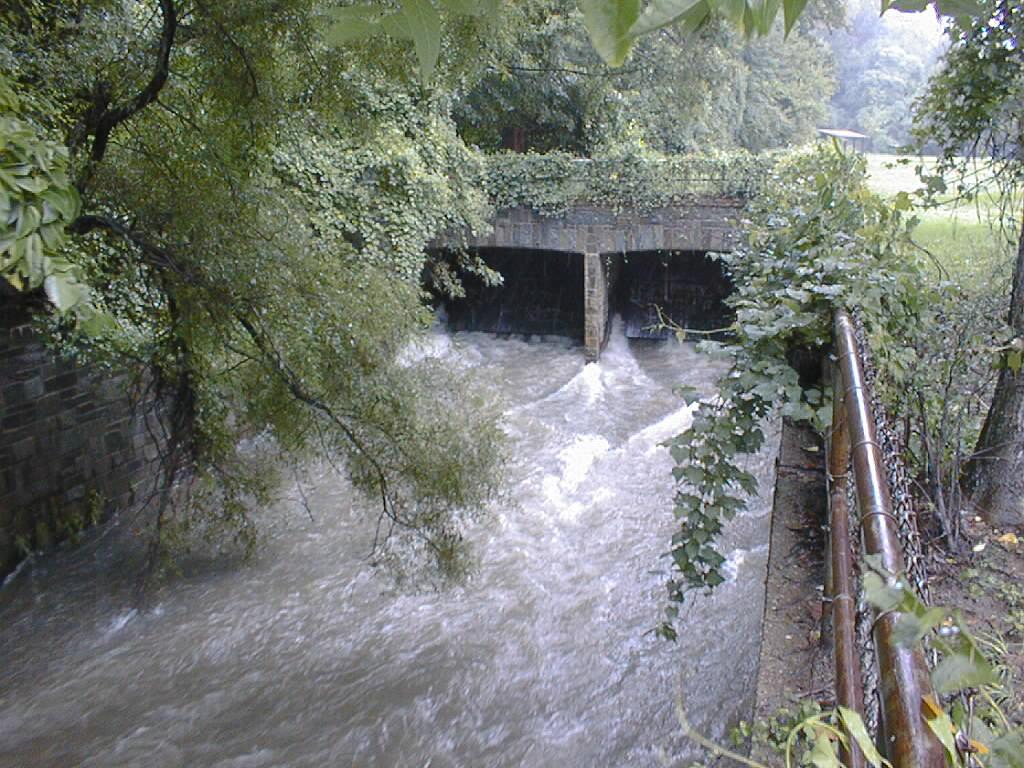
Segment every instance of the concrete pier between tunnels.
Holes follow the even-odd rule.
[[[596,361],[607,341],[613,314],[621,314],[627,338],[665,339],[673,333],[669,323],[688,329],[710,331],[728,324],[731,315],[724,302],[733,287],[719,262],[700,251],[672,251],[656,250],[621,253],[583,252],[579,253],[523,248],[483,248],[472,249],[472,253],[502,275],[502,285],[486,287],[478,277],[464,278],[466,297],[444,300],[447,323],[454,330],[471,330],[502,334],[549,335],[567,336],[582,343],[587,361]],[[452,259],[450,252],[437,251],[434,258]]]

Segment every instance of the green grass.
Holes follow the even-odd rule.
[[[948,277],[977,287],[1005,285],[1008,291],[1016,234],[1000,228],[1001,200],[993,184],[985,184],[974,200],[955,200],[951,193],[946,203],[936,207],[917,207],[914,212],[921,220],[914,233],[914,240],[928,251]],[[935,170],[935,159],[931,158],[877,154],[866,154],[869,187],[888,199],[901,192],[912,193],[923,186],[917,174],[917,167],[922,166],[927,173]],[[955,180],[947,179],[950,190],[955,189]]]
[[[920,187],[921,183],[916,174],[915,167],[923,163],[928,170],[934,168],[934,159],[874,153],[866,153],[869,183],[874,191],[886,197],[894,196],[901,191],[911,192]]]
[[[971,177],[966,184],[974,194],[966,199],[957,193],[959,181],[954,177],[946,177],[949,192],[944,196],[946,202],[938,207],[918,210],[918,215],[924,218],[940,218],[953,217],[963,222],[980,221],[998,221],[1004,200],[998,187],[991,179],[991,165],[979,162],[971,165]],[[936,158],[869,153],[865,155],[867,162],[868,182],[872,189],[886,197],[891,197],[900,192],[913,193],[924,186],[917,173],[918,166],[926,173],[935,173]],[[1011,210],[1017,208],[1011,204]]]
[[[1013,252],[1013,247],[1005,234],[983,222],[976,221],[962,221],[954,217],[924,217],[914,232],[914,240],[931,254],[934,261],[946,272],[941,277],[954,279],[967,287],[1001,289],[1009,290]]]

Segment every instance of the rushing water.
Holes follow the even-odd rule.
[[[714,735],[749,709],[757,664],[773,457],[766,453],[751,464],[762,480],[762,496],[731,526],[724,541],[729,581],[685,610],[678,644],[669,644],[646,632],[660,619],[672,489],[670,460],[658,443],[689,425],[690,411],[671,389],[684,382],[709,395],[717,369],[688,345],[626,342],[618,327],[600,364],[583,365],[580,350],[560,341],[529,342],[470,334],[437,337],[437,353],[478,373],[502,401],[515,455],[507,471],[511,498],[469,531],[481,564],[469,582],[448,591],[408,590],[367,564],[374,527],[354,506],[347,485],[325,471],[306,495],[312,519],[293,501],[266,513],[274,532],[254,563],[187,573],[158,591],[154,608],[141,613],[130,609],[133,584],[122,563],[138,546],[126,525],[78,554],[50,556],[24,569],[0,592],[0,766],[213,766],[231,768],[266,766],[553,766],[564,767],[673,765],[687,750],[675,720],[675,702],[681,695],[693,722]]]

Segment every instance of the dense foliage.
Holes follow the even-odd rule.
[[[381,517],[427,543],[442,561],[451,562],[460,510],[479,506],[494,490],[497,430],[466,392],[435,366],[404,361],[399,352],[428,322],[419,287],[428,242],[441,232],[480,231],[493,203],[531,202],[551,212],[580,199],[581,184],[591,202],[652,206],[676,201],[695,190],[748,191],[758,174],[749,159],[676,162],[653,156],[632,126],[634,113],[663,114],[677,101],[690,100],[695,118],[683,130],[667,123],[651,130],[649,142],[677,150],[716,135],[715,123],[702,122],[715,83],[742,76],[749,59],[726,54],[736,40],[721,26],[696,45],[666,32],[646,39],[636,55],[645,59],[620,87],[586,42],[581,18],[594,36],[593,2],[581,9],[552,0],[515,5],[420,0],[334,7],[312,0],[243,0],[214,4],[188,0],[54,2],[21,0],[4,8],[0,41],[4,211],[3,276],[19,290],[45,289],[58,313],[47,321],[49,335],[60,348],[99,363],[138,371],[162,428],[162,479],[155,487],[157,530],[228,528],[248,549],[255,539],[249,509],[273,496],[276,468],[313,456],[341,459],[359,486],[380,500]],[[456,132],[450,111],[458,103],[464,133],[482,135],[502,118],[473,111],[474,95],[488,91],[512,53],[557,62],[583,60],[599,77],[569,75],[552,86],[566,91],[551,135],[566,115],[586,134],[573,149],[604,147],[607,159],[583,167],[567,155],[484,164]],[[781,105],[804,87],[785,86],[776,97],[753,76],[732,104],[720,110],[720,124],[734,126],[732,144],[750,119],[782,128],[784,136],[756,132],[758,147],[792,138],[792,117],[805,135],[811,119]],[[547,109],[528,81],[508,109]],[[458,272],[434,269],[435,289],[459,293]],[[456,267],[498,279],[478,260],[463,256]],[[695,50],[708,52],[703,63],[678,71]]]
[[[563,214],[573,205],[584,204],[600,205],[616,210],[636,210],[643,211],[688,202],[698,195],[748,197],[759,189],[770,165],[769,161],[742,152],[705,154],[694,156],[666,156],[651,152],[625,152],[589,159],[578,158],[565,153],[525,154],[502,153],[486,158],[483,185],[496,207],[527,206],[544,215],[555,216]]]
[[[791,361],[794,351],[811,350],[822,354],[830,343],[833,312],[838,308],[858,309],[890,380],[898,384],[912,356],[907,337],[927,299],[919,278],[917,254],[909,237],[913,224],[900,209],[884,202],[864,186],[864,160],[827,146],[780,162],[762,193],[752,201],[747,222],[748,244],[722,258],[736,288],[729,302],[737,315],[729,342],[702,342],[703,348],[731,359],[731,370],[719,381],[720,397],[698,405],[692,428],[669,442],[679,488],[674,505],[679,528],[673,537],[671,555],[676,576],[668,585],[670,601],[681,602],[692,588],[711,587],[723,582],[723,558],[714,544],[724,524],[746,506],[744,495],[756,491],[754,478],[744,470],[742,456],[759,450],[765,438],[763,420],[777,411],[794,419],[811,419],[823,429],[831,420],[830,395],[815,387],[803,387]],[[661,633],[673,637],[671,621],[661,626]],[[679,609],[668,607],[670,621]]]
[[[671,153],[743,148],[753,151],[803,143],[812,137],[815,126],[825,120],[834,84],[831,77],[832,63],[827,49],[810,33],[811,21],[794,31],[784,45],[780,31],[754,42],[745,42],[727,22],[714,18],[688,35],[677,29],[662,29],[637,39],[627,64],[616,70],[604,65],[587,40],[572,1],[552,0],[514,11],[528,16],[524,35],[499,47],[483,78],[459,101],[455,112],[463,137],[483,148],[514,147],[541,152],[562,151],[598,157],[630,146]],[[833,17],[838,14],[832,3],[822,3],[819,16]]]
[[[560,0],[520,4],[409,1],[329,8],[311,0],[240,0],[213,6],[191,1],[56,3],[25,0],[6,10],[0,57],[9,76],[2,89],[6,208],[12,234],[4,239],[4,276],[19,288],[46,287],[57,307],[75,312],[52,325],[54,337],[111,365],[137,364],[172,407],[159,411],[165,425],[165,491],[183,479],[249,541],[247,502],[268,497],[272,484],[255,448],[239,449],[241,439],[297,459],[311,454],[343,457],[360,485],[381,498],[383,516],[435,544],[455,539],[454,511],[479,504],[492,492],[495,426],[464,407],[458,420],[422,404],[457,389],[439,372],[400,362],[398,352],[427,321],[419,289],[426,245],[439,234],[484,228],[490,205],[528,205],[553,215],[578,202],[646,208],[678,202],[695,193],[750,194],[763,176],[764,164],[741,154],[682,159],[657,152],[714,143],[762,149],[807,136],[829,94],[827,56],[794,25],[804,3],[744,4],[738,27],[767,37],[741,50],[734,33],[707,12],[722,4],[583,2],[580,11]],[[738,292],[737,356],[747,342],[762,345],[741,379],[726,386],[726,402],[742,400],[750,406],[731,432],[757,438],[756,422],[770,401],[761,384],[776,376],[795,413],[819,404],[820,394],[797,394],[779,348],[814,343],[796,307],[858,292],[848,276],[841,291],[828,281],[853,270],[819,257],[854,231],[871,231],[878,249],[901,217],[844,194],[856,210],[823,225],[821,250],[805,249],[814,289],[788,285],[778,307],[744,305],[798,266],[769,260],[778,273],[757,275],[738,254],[726,258],[730,270],[757,288]],[[462,137],[493,145],[509,112],[526,113],[542,145],[595,154],[589,161],[565,154],[480,157]],[[674,552],[684,573],[700,535],[714,536],[718,517],[733,512],[726,468],[722,488],[706,500],[713,511]],[[806,201],[775,194],[754,218],[776,238],[789,229],[768,216],[773,206],[803,217]],[[614,61],[630,52],[635,68],[611,73],[583,41],[581,18],[600,56]],[[458,273],[433,270],[438,288],[458,293]],[[462,258],[457,266],[497,280],[478,259]],[[790,41],[771,34],[771,21],[781,12]],[[715,476],[704,451],[689,472]],[[759,311],[782,317],[765,335]],[[699,584],[717,576],[713,567],[687,576]],[[752,248],[767,249],[768,236],[756,229]],[[693,440],[714,426],[699,417]]]
[[[0,151],[0,217],[7,227],[0,240],[0,274],[18,290],[32,290],[44,287],[49,298],[60,311],[86,312],[86,290],[73,263],[58,254],[66,240],[66,229],[78,215],[80,200],[68,177],[68,153],[63,145],[46,136],[39,126],[23,113],[22,104],[8,80],[0,74],[0,136],[4,137]]]

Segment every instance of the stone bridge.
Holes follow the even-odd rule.
[[[596,361],[606,341],[617,296],[629,303],[634,318],[632,335],[651,336],[650,326],[657,317],[654,304],[664,308],[669,316],[688,327],[714,326],[723,313],[713,307],[731,289],[718,264],[707,259],[706,254],[732,249],[739,235],[736,223],[742,199],[704,196],[683,204],[641,212],[580,204],[561,216],[544,216],[525,206],[498,211],[491,234],[468,238],[464,245],[502,273],[506,279],[504,288],[483,290],[470,297],[478,306],[449,305],[449,319],[454,327],[496,332],[563,333],[578,335],[571,327],[580,315],[586,359]],[[505,311],[516,275],[524,269],[533,275],[520,289],[519,323],[509,320]],[[561,318],[569,323],[552,324],[548,308],[561,305]],[[438,252],[451,249],[450,243],[438,243]],[[578,281],[579,291],[571,289]]]

